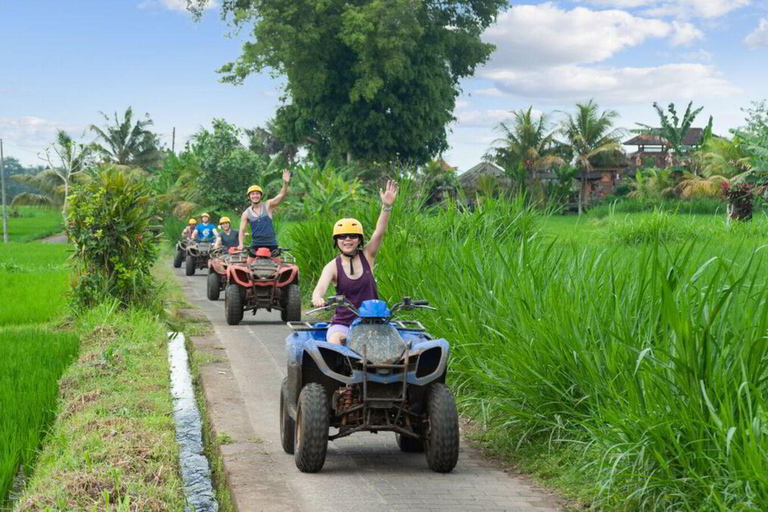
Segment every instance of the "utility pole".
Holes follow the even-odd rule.
[[[5,181],[4,162],[3,145],[3,141],[0,137],[0,184],[2,199],[2,213],[3,231],[3,235],[4,243],[8,243],[9,241],[7,218],[6,207],[6,196]]]
[[[175,154],[175,127],[173,127],[172,136],[172,153]]]

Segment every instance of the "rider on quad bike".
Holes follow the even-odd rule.
[[[188,221],[188,225],[182,230],[181,238],[186,241],[192,238],[197,224],[197,220],[193,218]]]
[[[196,219],[193,218],[188,221],[188,225],[182,230],[181,238],[178,242],[176,248],[176,254],[173,263],[174,268],[180,268],[185,258],[188,244],[193,240],[193,236],[197,223]]]
[[[280,192],[270,200],[263,202],[263,189],[257,185],[250,186],[246,192],[251,205],[242,213],[240,227],[238,249],[242,250],[244,246],[244,240],[246,225],[250,223],[251,233],[251,249],[254,253],[259,248],[265,247],[273,251],[278,250],[278,243],[272,219],[272,215],[275,209],[284,199],[288,192],[290,177],[290,171],[286,169],[282,174],[283,183]]]
[[[221,247],[228,249],[239,246],[239,234],[237,230],[231,230],[231,222],[229,217],[223,216],[219,222],[219,227],[221,228],[221,232],[217,232],[217,237],[214,245],[214,249]]]
[[[193,233],[193,237],[198,242],[213,242],[217,236],[217,232],[214,224],[209,222],[211,216],[207,213],[203,213],[201,216],[202,223],[197,226]]]
[[[389,180],[385,191],[380,191],[382,206],[375,230],[368,243],[364,245],[364,231],[361,223],[355,219],[347,218],[339,220],[334,226],[333,235],[334,246],[342,253],[325,266],[312,295],[313,305],[318,308],[326,306],[325,295],[331,283],[335,285],[336,295],[343,296],[358,309],[364,301],[379,299],[373,272],[376,256],[387,230],[390,213],[398,192],[398,186],[396,182]],[[327,333],[327,341],[334,344],[343,344],[349,333],[349,328],[356,316],[349,308],[338,307],[335,311],[333,319]]]

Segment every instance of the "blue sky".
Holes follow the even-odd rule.
[[[601,106],[620,111],[619,125],[630,129],[636,122],[655,123],[652,102],[704,105],[701,124],[714,115],[716,132],[725,133],[742,122],[741,108],[768,95],[768,0],[586,0],[514,3],[483,36],[499,48],[489,63],[464,83],[449,136],[451,147],[444,158],[464,171],[479,161],[494,139],[493,127],[509,116],[509,110],[531,106],[543,113],[569,109],[575,102],[595,98]],[[243,36],[233,35],[216,10],[210,10],[198,24],[183,9],[183,0],[0,0],[0,137],[6,141],[6,154],[29,164],[41,163],[37,156],[62,128],[79,137],[90,123],[101,123],[99,112],[122,112],[129,104],[137,113],[150,113],[157,130],[169,144],[173,126],[177,131],[177,147],[202,126],[209,126],[212,119],[219,116],[245,128],[262,124],[272,116],[279,102],[279,81],[266,75],[251,77],[242,87],[220,83],[215,69],[238,56]],[[92,140],[88,132],[82,140]]]

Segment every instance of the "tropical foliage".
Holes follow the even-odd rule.
[[[221,67],[225,81],[240,83],[249,75],[268,68],[285,77],[285,102],[276,112],[275,123],[279,136],[291,144],[306,146],[314,158],[343,160],[349,157],[365,163],[399,161],[423,164],[447,148],[446,127],[452,118],[461,79],[472,75],[476,67],[489,59],[493,46],[482,41],[480,35],[495,19],[499,10],[507,6],[507,0],[430,0],[415,2],[404,0],[357,2],[330,0],[321,4],[308,0],[227,0],[222,3],[222,12],[238,29],[252,24],[252,40],[245,43],[239,60]],[[207,0],[188,0],[202,12]]]
[[[135,304],[150,305],[154,297],[150,270],[157,254],[160,230],[153,209],[150,187],[144,181],[111,166],[99,170],[89,182],[75,187],[71,199],[71,206],[67,219],[67,231],[76,248],[74,257],[78,267],[77,280],[74,289],[75,302],[82,306],[94,306],[110,296],[125,305]]]
[[[93,146],[104,162],[122,166],[135,167],[146,170],[158,166],[163,157],[163,153],[159,149],[158,137],[148,129],[154,124],[148,114],[144,118],[134,121],[133,109],[129,106],[121,119],[115,111],[112,121],[106,114],[102,113],[105,123],[104,128],[93,125],[89,128],[96,134],[99,141]]]
[[[692,110],[692,102],[689,103],[681,120],[679,117],[674,103],[670,103],[667,108],[668,113],[665,113],[655,101],[653,106],[659,117],[660,123],[660,127],[658,128],[638,123],[641,129],[636,131],[657,136],[667,142],[677,158],[690,152],[694,147],[685,144],[685,138],[693,125],[696,117],[703,110],[703,106]],[[713,118],[710,116],[708,124],[704,131],[703,139],[706,141],[712,134],[712,128]]]

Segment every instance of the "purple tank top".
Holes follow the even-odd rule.
[[[357,279],[350,279],[345,273],[342,267],[342,255],[336,257],[337,278],[336,291],[337,295],[343,295],[358,308],[366,300],[374,300],[379,299],[375,280],[369,264],[362,251],[359,254],[363,269],[363,274]],[[355,320],[356,316],[352,311],[347,308],[337,308],[333,317],[332,324],[349,326]]]

